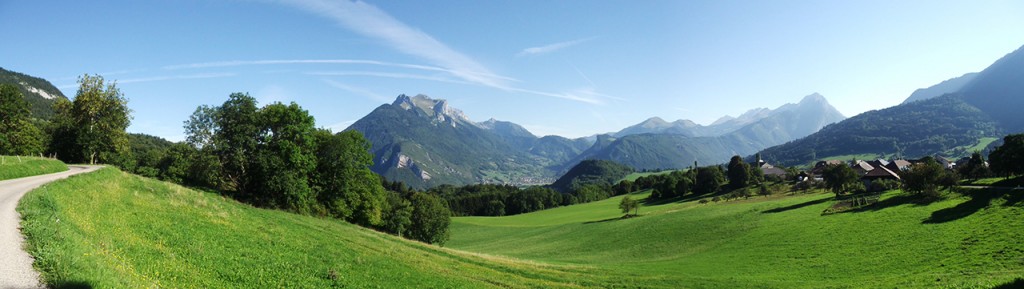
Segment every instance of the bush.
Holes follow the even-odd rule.
[[[411,198],[410,202],[412,206],[411,225],[409,232],[411,238],[428,243],[442,245],[448,240],[450,235],[449,230],[450,219],[451,213],[440,198],[426,193],[414,193]]]
[[[900,182],[896,180],[886,179],[881,180],[876,180],[872,182],[870,186],[867,190],[869,192],[878,192],[892,190],[900,188]]]

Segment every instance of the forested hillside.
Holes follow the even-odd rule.
[[[584,160],[572,168],[552,184],[551,187],[558,191],[565,192],[574,191],[586,185],[596,185],[605,187],[609,187],[615,184],[621,179],[635,170],[630,167],[607,160]]]
[[[834,156],[863,154],[882,155],[893,155],[897,157],[912,158],[943,152],[957,147],[975,145],[982,137],[995,137],[1001,134],[997,122],[977,108],[965,102],[958,95],[948,95],[940,97],[908,103],[885,109],[866,112],[835,124],[827,126],[820,131],[805,138],[763,150],[760,155],[767,161],[784,165],[803,165],[815,160]]]
[[[531,135],[527,132],[509,124],[492,122],[490,128],[480,126],[470,121],[459,111],[449,107],[444,100],[436,100],[423,96],[410,97],[402,95],[392,104],[382,105],[347,129],[361,132],[372,145],[371,151],[374,156],[372,170],[390,180],[403,182],[415,188],[426,188],[442,184],[503,183],[542,183],[553,175],[543,167],[550,165],[550,160],[530,156],[525,148],[516,146],[524,145]],[[572,145],[555,148],[572,150]],[[557,152],[547,152],[553,155],[565,154]]]
[[[1011,133],[1024,132],[1024,118],[1021,114],[1021,109],[1024,105],[1024,46],[1000,59],[978,74],[976,78],[964,87],[960,92],[964,101],[984,111],[996,121],[1000,123],[1001,127]]]
[[[32,115],[37,118],[50,119],[54,114],[52,106],[57,98],[67,99],[60,90],[47,80],[12,71],[7,70],[0,67],[0,84],[11,84],[17,86],[24,98],[29,102]]]
[[[845,118],[822,96],[816,93],[805,97],[799,103],[783,105],[774,110],[766,109],[756,109],[743,114],[739,118],[723,119],[710,126],[688,125],[684,122],[666,123],[655,119],[619,132],[622,136],[617,139],[606,138],[607,143],[598,142],[594,147],[582,153],[575,160],[592,159],[600,159],[611,160],[641,170],[676,169],[691,166],[695,162],[702,164],[714,164],[727,162],[732,155],[750,155],[762,149],[814,133],[824,126]],[[639,132],[647,130],[651,133],[627,134],[623,132]],[[567,167],[575,163],[570,162],[563,165]]]

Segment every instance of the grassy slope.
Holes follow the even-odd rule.
[[[1000,138],[990,137],[983,137],[985,138],[980,138],[978,144],[975,145],[970,147],[965,148],[966,153],[967,151],[967,156],[970,156],[970,154],[976,151],[982,151],[992,143],[999,139]]]
[[[662,170],[664,171],[652,172],[637,172],[631,173],[624,177],[622,180],[626,180],[635,181],[641,177],[644,177],[654,175],[658,175],[667,174],[675,171],[677,170]]]
[[[674,203],[641,208],[642,217],[627,219],[608,219],[618,214],[617,199],[509,217],[493,218],[455,218],[450,247],[471,251],[562,264],[586,265],[636,277],[637,285],[656,287],[707,287],[730,288],[766,287],[885,287],[990,286],[1004,283],[1024,275],[1024,234],[1022,192],[1004,199],[1002,195],[983,195],[973,198],[955,198],[924,205],[904,203],[897,193],[888,193],[878,207],[864,211],[821,216],[821,212],[830,205],[831,194],[817,194],[749,200],[703,205],[692,202]]]
[[[554,265],[469,253],[412,242],[337,221],[253,208],[211,193],[205,193],[104,168],[99,171],[49,184],[26,195],[18,208],[24,219],[22,223],[36,267],[52,286],[87,286],[95,288],[147,288],[158,287],[181,288],[250,288],[295,287],[318,288],[341,287],[361,288],[452,287],[560,287],[595,286],[590,276],[606,276],[606,271],[586,266]]]
[[[3,159],[0,162],[0,180],[4,180],[45,174],[64,171],[68,169],[65,163],[58,160],[35,157],[20,156],[20,161],[18,156],[0,156]]]
[[[947,154],[952,158],[957,158],[966,156],[969,157],[971,153],[978,151],[982,151],[990,144],[999,139],[992,137],[981,137],[976,144],[953,148],[943,152]],[[873,160],[878,158],[879,154],[856,154],[854,155],[846,155],[821,157],[822,160],[841,160],[848,161],[856,159],[857,160]],[[881,157],[887,159],[892,159],[896,154],[886,154]],[[966,155],[951,155],[958,151],[961,151],[961,153]],[[818,161],[811,161],[807,166],[812,166]]]

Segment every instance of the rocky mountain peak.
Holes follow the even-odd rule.
[[[447,100],[443,99],[433,99],[428,96],[421,94],[411,97],[401,93],[391,105],[397,106],[405,110],[411,110],[415,108],[417,113],[435,119],[439,122],[446,122],[455,127],[456,122],[472,123],[462,111],[448,106]]]
[[[801,100],[799,104],[812,103],[823,103],[821,102],[827,103],[827,101],[824,96],[823,96],[816,92],[806,96]]]
[[[663,119],[659,117],[651,117],[640,124],[644,127],[652,128],[656,128],[669,126],[669,123]]]

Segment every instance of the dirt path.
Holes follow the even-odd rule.
[[[45,288],[39,281],[39,276],[32,266],[33,259],[24,249],[24,238],[20,231],[20,216],[16,211],[17,204],[21,197],[29,191],[42,185],[55,180],[66,178],[72,175],[93,171],[102,166],[69,166],[69,170],[64,172],[0,181],[0,288]]]

